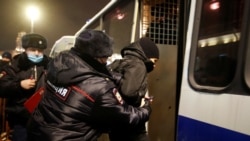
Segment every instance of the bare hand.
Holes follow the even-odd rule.
[[[146,97],[146,96],[143,98],[151,103],[153,102],[153,96]]]
[[[22,80],[21,83],[20,81],[21,85],[22,88],[27,90],[35,87],[36,83],[36,80],[34,79],[24,79],[26,80]]]

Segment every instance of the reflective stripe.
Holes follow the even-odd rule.
[[[95,100],[88,94],[84,91],[79,88],[80,87],[72,86],[72,89],[76,91],[84,96],[92,102],[95,102]]]

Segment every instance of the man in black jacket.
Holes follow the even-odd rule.
[[[125,102],[132,106],[139,107],[141,104],[142,100],[145,96],[148,89],[147,80],[147,74],[151,72],[154,69],[155,65],[159,58],[159,51],[156,45],[151,39],[146,37],[143,37],[138,40],[125,47],[121,51],[122,59],[118,59],[111,63],[109,67],[112,71],[117,73],[122,74],[121,79],[117,80],[118,84],[117,85],[120,93]],[[150,140],[148,136],[146,130],[144,123],[139,126],[133,127],[119,127],[111,131],[109,135],[111,141],[148,141]]]
[[[136,108],[125,103],[117,91],[116,86],[113,81],[112,76],[106,68],[107,58],[113,54],[111,38],[102,31],[94,30],[84,30],[76,38],[74,47],[67,51],[62,52],[51,61],[48,66],[48,69],[45,93],[43,98],[33,113],[33,117],[30,121],[30,126],[29,141],[96,141],[99,136],[103,133],[108,132],[113,128],[120,126],[136,126],[147,121],[151,111],[148,100],[143,107]]]
[[[42,36],[38,34],[27,34],[22,37],[22,45],[25,50],[26,51],[13,57],[12,62],[11,60],[11,65],[3,68],[3,71],[0,72],[1,77],[0,80],[0,96],[6,98],[7,102],[6,109],[7,119],[9,123],[10,127],[13,131],[12,137],[12,141],[26,141],[27,134],[26,127],[27,122],[30,116],[29,112],[27,110],[23,105],[26,100],[34,94],[36,90],[42,86],[44,82],[44,72],[49,61],[49,58],[42,53],[47,47],[47,43],[46,39]]]

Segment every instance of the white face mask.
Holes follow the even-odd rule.
[[[33,62],[34,63],[40,63],[43,59],[43,55],[39,55],[39,56],[31,54],[27,54],[29,60]]]
[[[29,47],[26,49],[26,53],[28,57],[28,59],[34,63],[38,63],[42,61],[44,56],[43,54],[43,50],[42,49],[32,48],[34,47]]]

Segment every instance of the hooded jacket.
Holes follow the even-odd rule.
[[[147,91],[147,70],[144,62],[147,62],[148,60],[142,49],[140,44],[137,42],[135,42],[126,47],[122,49],[121,54],[124,58],[116,60],[114,62],[109,65],[109,67],[111,71],[116,72],[120,74],[122,74],[122,79],[118,81],[119,91],[126,102],[131,105],[138,107],[141,105],[141,101],[142,99],[145,95]]]
[[[114,83],[111,76],[104,65],[102,65],[94,59],[87,55],[83,55],[79,53],[73,48],[69,51],[66,51],[61,53],[49,63],[45,92],[43,98],[33,113],[33,118],[30,123],[30,131],[29,135],[30,141],[84,141],[96,141],[99,136],[104,132],[108,132],[109,130],[118,126],[134,126],[143,123],[149,119],[150,107],[146,105],[140,108],[135,108],[126,104],[118,94]]]
[[[27,55],[25,52],[23,53],[15,56],[12,61],[11,64],[3,68],[3,69],[0,73],[1,73],[0,82],[0,96],[6,98],[7,98],[6,112],[8,117],[8,119],[10,126],[17,124],[21,124],[25,126],[27,121],[28,121],[30,115],[29,113],[23,105],[26,100],[34,94],[36,90],[40,88],[44,83],[44,75],[46,68],[47,70],[47,65],[50,59],[45,55],[41,63],[36,63],[36,64],[27,59]],[[36,68],[37,82],[35,87],[31,89],[27,90],[23,89],[20,84],[22,80],[31,78],[34,74],[34,66],[36,66]]]

